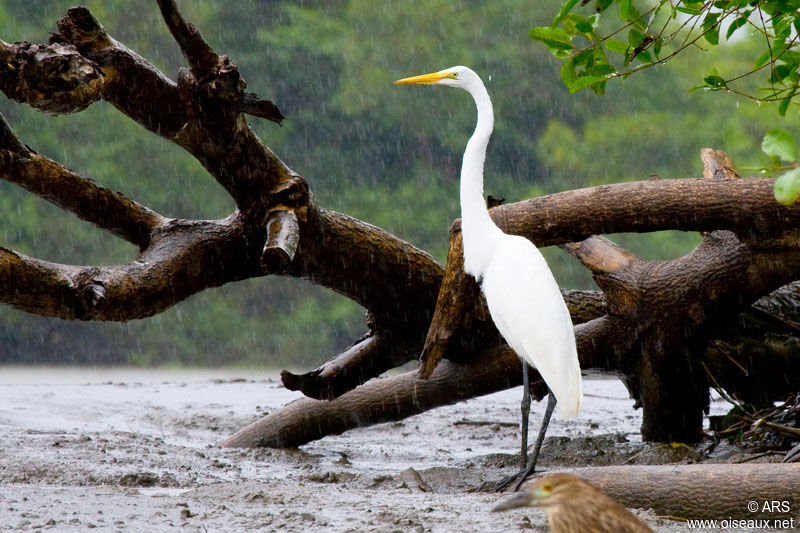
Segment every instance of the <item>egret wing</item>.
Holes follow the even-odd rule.
[[[526,239],[517,236],[503,235],[504,239],[497,247],[483,277],[482,288],[493,320],[506,341],[519,356],[537,369],[557,399],[560,410],[565,417],[577,415],[582,397],[582,383],[571,319],[567,308],[554,277],[538,249]]]

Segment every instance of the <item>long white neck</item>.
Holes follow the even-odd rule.
[[[473,96],[477,109],[477,123],[474,133],[468,142],[464,153],[461,173],[460,190],[462,233],[464,248],[464,267],[466,272],[479,280],[483,275],[488,262],[502,232],[490,218],[484,197],[483,184],[483,170],[487,146],[493,129],[494,116],[491,100],[482,82],[476,75],[474,81],[464,88]]]

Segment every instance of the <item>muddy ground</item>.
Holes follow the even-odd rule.
[[[213,445],[238,429],[299,396],[283,388],[275,377],[258,371],[148,371],[100,369],[0,368],[0,530],[105,531],[364,531],[441,532],[546,531],[544,512],[532,509],[490,514],[491,507],[504,496],[467,492],[485,480],[497,479],[517,469],[519,388],[431,411],[402,421],[356,430],[289,450],[227,450]],[[541,469],[593,465],[737,460],[740,449],[718,447],[713,458],[700,451],[642,444],[638,432],[641,418],[618,379],[588,379],[583,409],[577,420],[564,421],[556,414],[540,460]],[[655,531],[686,531],[685,525],[656,517],[651,511],[638,512]],[[401,472],[410,467],[421,473],[424,488],[402,481]],[[544,401],[532,409],[532,424],[537,428]],[[716,399],[711,413],[724,413],[729,405]]]

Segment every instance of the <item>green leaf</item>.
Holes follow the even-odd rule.
[[[586,75],[596,76],[605,78],[616,71],[615,66],[605,63],[600,63],[602,64],[597,64],[585,70]]]
[[[636,8],[632,4],[632,0],[619,0],[619,15],[622,20],[626,22],[630,22],[640,29],[645,29],[640,18],[640,14]]]
[[[727,88],[727,83],[725,79],[718,74],[716,70],[712,70],[709,74],[704,77],[703,79],[707,87],[718,90],[725,89]]]
[[[597,0],[595,3],[595,9],[598,13],[603,11],[607,9],[613,2],[613,0]]]
[[[551,27],[557,27],[566,16],[574,7],[578,2],[580,0],[569,0],[563,4],[559,12],[552,22]]]
[[[767,49],[756,61],[754,64],[754,68],[758,68],[762,66],[770,59],[771,55],[771,50]]]
[[[728,28],[726,34],[726,40],[729,40],[735,31],[740,28],[747,24],[749,12],[745,12],[745,15],[738,18],[733,21]]]
[[[794,81],[795,84],[788,95],[782,99],[779,105],[778,111],[780,116],[785,116],[789,106],[798,89],[797,81]]]
[[[800,169],[794,169],[785,173],[776,179],[774,186],[774,196],[777,202],[785,206],[793,205],[800,194]]]
[[[555,56],[558,51],[572,50],[572,46],[571,41],[572,37],[563,29],[544,26],[536,26],[530,29],[529,35],[531,39],[543,42]]]
[[[597,15],[587,18],[577,14],[569,14],[563,19],[562,24],[565,31],[570,35],[576,35],[581,34],[588,38],[591,38],[594,31],[596,29],[599,16]]]
[[[609,39],[605,41],[605,46],[608,51],[614,53],[627,54],[630,47],[629,43],[614,39]]]
[[[636,59],[644,63],[652,63],[653,61],[652,57],[649,51],[644,50],[640,52],[636,55]]]
[[[713,45],[717,45],[719,41],[719,28],[717,25],[717,21],[719,17],[720,13],[708,13],[702,24],[702,29],[704,33],[704,37],[706,41]]]
[[[781,129],[772,129],[766,133],[762,141],[761,148],[763,152],[771,158],[793,163],[797,158],[797,147],[796,142],[792,134],[785,130]]]
[[[780,102],[778,110],[780,116],[785,116],[792,99],[797,89],[795,89],[786,97]]]
[[[635,48],[639,46],[644,42],[645,36],[640,32],[634,29],[630,29],[628,35],[629,43],[632,48]]]
[[[659,55],[662,48],[663,42],[663,38],[659,37],[655,41],[653,45],[653,52],[657,59]]]
[[[782,41],[789,37],[791,30],[791,24],[795,17],[783,17],[781,18],[773,19],[772,23],[776,41],[777,40]]]
[[[769,79],[770,83],[775,83],[779,82],[783,80],[791,74],[794,70],[793,65],[781,64],[776,66],[772,69],[771,74]]]
[[[581,72],[577,72],[576,67],[587,62],[589,58],[588,54],[584,53],[572,57],[563,64],[560,72],[562,80],[571,94],[593,85],[606,82],[608,77],[604,74],[614,72],[613,66],[605,64],[595,65]]]
[[[685,5],[683,6],[676,6],[676,11],[680,12],[694,16],[700,15],[702,12],[702,6],[691,6]]]
[[[599,14],[596,14],[584,19],[576,24],[576,29],[581,32],[586,34],[590,34],[597,28],[599,21]]]
[[[605,94],[606,81],[601,82],[597,83],[590,85],[590,88],[596,95],[601,96]]]

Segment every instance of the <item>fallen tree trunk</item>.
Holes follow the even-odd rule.
[[[516,355],[508,346],[499,346],[460,361],[443,360],[428,379],[421,379],[417,370],[391,377],[372,380],[329,401],[304,398],[295,401],[240,430],[218,444],[233,447],[253,447],[260,446],[276,448],[300,446],[329,435],[336,435],[352,429],[399,420],[435,408],[520,385],[522,381],[521,365]],[[780,359],[770,359],[772,364],[766,366],[749,352],[737,358],[726,357],[719,353],[716,341],[712,341],[705,355],[716,381],[740,392],[743,398],[760,397],[775,401],[784,399],[787,392],[800,389],[800,376],[795,369],[800,367],[800,349]],[[612,341],[615,331],[600,313],[606,307],[600,304],[595,292],[568,294],[571,310],[573,306],[584,311],[593,309],[599,316],[575,328],[578,351],[582,368],[614,369]],[[788,294],[799,289],[798,284],[793,284],[757,301],[752,309],[769,309],[792,297]],[[758,331],[767,339],[775,331],[766,329],[747,314],[740,319],[752,334]],[[747,375],[747,368],[751,369],[755,376],[782,376],[784,380],[769,387]],[[530,374],[540,398],[547,393],[543,383],[534,369]],[[585,294],[588,304],[580,305],[578,294]],[[581,318],[590,319],[591,314],[584,314]],[[731,330],[740,331],[732,325]]]
[[[521,365],[515,353],[507,347],[491,350],[464,364],[447,361],[442,362],[428,379],[421,379],[415,370],[395,377],[373,380],[330,401],[322,401],[306,398],[297,400],[262,419],[245,427],[219,444],[228,447],[295,447],[326,436],[338,434],[351,429],[405,418],[434,408],[477,396],[502,390],[521,384]]]
[[[653,509],[656,514],[675,518],[716,520],[733,519],[741,520],[768,519],[795,520],[793,528],[798,526],[798,506],[800,502],[800,465],[769,463],[755,464],[697,464],[681,465],[588,467],[571,469],[565,471],[588,481],[625,506],[630,508]],[[730,524],[728,528],[739,529]],[[772,502],[787,502],[781,505]]]

